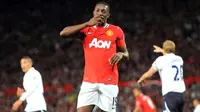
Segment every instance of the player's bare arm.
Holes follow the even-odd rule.
[[[134,112],[141,112],[141,108],[140,107],[136,107],[133,111]]]
[[[17,90],[16,94],[19,98],[24,92],[24,89],[18,87]]]
[[[149,78],[154,74],[156,73],[156,71],[152,66],[148,71],[143,74],[137,82],[137,84],[141,85],[144,84],[144,81]]]
[[[13,104],[12,109],[13,111],[17,111],[22,104],[23,102],[23,101],[19,99]],[[18,97],[22,97],[20,96],[25,92],[24,89],[18,87],[17,90],[16,94]]]
[[[12,109],[13,111],[17,111],[22,104],[23,102],[23,101],[19,99],[12,105]]]
[[[76,33],[88,26],[92,26],[103,23],[104,21],[102,17],[100,16],[96,16],[92,18],[88,21],[84,23],[78,25],[70,26],[65,27],[60,33],[60,36],[68,36]]]
[[[112,56],[109,60],[110,64],[114,65],[119,63],[119,61],[121,61],[123,59],[128,60],[129,58],[129,54],[126,46],[122,47],[119,47],[120,52],[118,52]]]
[[[151,67],[147,72],[145,72],[137,82],[137,84],[141,85],[144,84],[144,81],[149,78],[154,74],[156,73],[156,70],[155,69]],[[163,49],[158,46],[154,45],[153,44],[154,50],[154,52],[157,53],[162,53],[164,56],[165,53]]]

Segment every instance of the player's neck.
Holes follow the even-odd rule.
[[[169,53],[163,52],[163,56],[167,55]]]
[[[106,23],[99,24],[96,26],[100,27],[103,27],[108,23],[104,22]]]
[[[163,52],[163,55],[171,54],[175,54],[173,53],[169,53]]]
[[[27,69],[28,70],[24,72],[26,73],[33,67],[30,67]]]
[[[163,53],[162,51],[163,56],[169,54],[169,53],[164,50],[163,49]]]
[[[139,96],[143,96],[143,93],[140,93]]]

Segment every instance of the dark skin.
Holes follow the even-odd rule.
[[[91,26],[97,25],[99,26],[103,26],[107,23],[107,19],[110,17],[109,8],[107,5],[103,4],[97,4],[95,7],[94,11],[93,12],[93,17],[88,21],[84,23],[78,25],[70,26],[65,27],[60,33],[60,36],[69,36],[73,34],[75,34],[79,32],[86,27]],[[107,61],[109,61],[111,65],[116,65],[123,59],[124,59],[128,60],[129,56],[128,50],[127,50],[126,46],[125,46],[117,48],[121,51],[116,53]],[[92,111],[94,107],[94,105],[89,105],[91,106],[86,106],[78,108],[77,112],[92,112]],[[98,112],[104,112],[103,110],[99,109]],[[80,34],[80,33],[76,36],[78,37]]]

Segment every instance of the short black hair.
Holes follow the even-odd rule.
[[[108,6],[108,10],[110,11],[110,6],[107,2],[103,1],[99,1],[101,2],[97,2],[96,5],[102,4]]]
[[[102,4],[110,6],[109,5],[108,3],[104,1],[99,1],[101,2],[97,2],[96,5],[98,4]]]

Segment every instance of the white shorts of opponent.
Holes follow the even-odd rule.
[[[98,106],[101,110],[108,112],[116,112],[116,107],[117,97],[119,90],[118,86],[117,85],[113,85],[98,83],[93,83],[83,82],[81,86],[81,88],[78,97],[77,108],[84,107],[82,106],[94,105]]]

